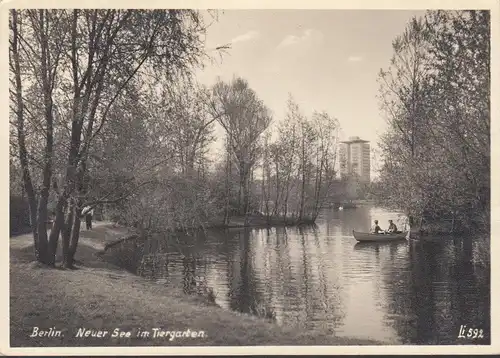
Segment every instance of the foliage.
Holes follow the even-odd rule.
[[[278,125],[279,135],[273,143],[268,139],[265,143],[262,165],[263,179],[261,185],[262,202],[261,206],[265,216],[280,215],[296,217],[300,220],[307,218],[315,220],[324,202],[331,194],[336,175],[335,170],[338,121],[325,112],[314,112],[310,118],[302,114],[298,105],[290,94],[287,105],[288,109],[285,120]]]
[[[10,19],[11,171],[11,190],[13,194],[27,198],[32,229],[36,259],[43,264],[55,265],[55,252],[62,237],[63,267],[72,268],[78,244],[83,206],[91,206],[108,218],[138,229],[144,234],[227,224],[231,216],[263,215],[314,221],[326,199],[343,190],[335,180],[336,148],[338,121],[327,113],[317,111],[307,118],[290,95],[286,119],[278,124],[278,137],[271,137],[272,113],[245,79],[236,77],[227,82],[219,80],[211,89],[201,85],[191,76],[206,54],[202,37],[206,29],[199,12],[192,10],[62,10],[12,10]],[[212,159],[215,129],[219,125],[225,134],[222,156]],[[16,185],[16,177],[23,185]]]
[[[119,10],[76,9],[72,10],[12,10],[10,15],[10,59],[12,144],[22,173],[24,186],[29,202],[34,241],[35,255],[40,262],[53,265],[59,236],[62,235],[64,266],[71,267],[78,240],[82,206],[119,201],[142,183],[141,173],[156,166],[153,157],[143,157],[130,154],[149,146],[151,141],[142,142],[148,129],[135,115],[144,112],[144,90],[138,78],[151,78],[158,72],[170,81],[189,75],[194,65],[199,65],[205,53],[202,37],[206,27],[199,12],[192,10]],[[55,202],[55,220],[47,239],[48,202],[52,194]],[[131,129],[125,137],[119,129]],[[118,144],[118,150],[110,149],[109,144]],[[130,112],[117,106],[121,101]]]
[[[234,78],[229,84],[219,80],[213,88],[214,100],[212,106],[215,116],[219,116],[219,122],[226,132],[228,153],[238,172],[239,178],[238,211],[240,215],[246,215],[250,208],[250,180],[255,165],[261,153],[261,137],[263,133],[270,125],[272,118],[269,110],[259,98],[255,92],[243,78]]]
[[[405,32],[393,42],[394,55],[389,69],[380,73],[380,102],[389,124],[389,129],[382,138],[382,149],[384,161],[377,190],[379,198],[388,205],[402,208],[414,218],[435,221],[446,219],[456,220],[456,230],[483,230],[489,228],[490,164],[490,84],[489,13],[485,11],[428,11],[425,18],[412,19]]]

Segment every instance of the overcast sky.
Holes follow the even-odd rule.
[[[371,142],[373,148],[386,125],[380,113],[377,100],[378,86],[376,80],[379,69],[388,67],[392,52],[392,40],[402,32],[411,16],[424,15],[424,11],[382,10],[227,10],[220,14],[218,21],[209,28],[206,40],[207,49],[231,42],[232,49],[214,64],[208,64],[198,77],[201,82],[208,85],[213,84],[217,76],[229,81],[234,75],[243,76],[275,115],[274,119],[278,121],[284,117],[287,97],[290,91],[307,116],[314,110],[324,110],[339,120],[343,137],[358,136]]]

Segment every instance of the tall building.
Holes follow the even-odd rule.
[[[350,137],[348,141],[342,141],[339,150],[340,158],[340,173],[343,177],[355,174],[359,177],[361,182],[370,182],[370,146],[369,141],[363,140],[358,137]]]

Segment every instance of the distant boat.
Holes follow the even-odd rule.
[[[359,232],[353,230],[353,234],[354,238],[360,242],[382,242],[402,240],[406,239],[409,233],[408,232],[404,232],[392,234],[379,234]]]

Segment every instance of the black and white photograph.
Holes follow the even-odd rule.
[[[9,235],[4,252],[6,331],[2,333],[2,353],[39,354],[50,352],[67,355],[94,353],[111,346],[104,354],[144,352],[147,347],[181,352],[188,347],[212,349],[231,347],[257,353],[312,353],[310,346],[350,352],[404,352],[404,348],[449,348],[449,352],[494,352],[493,317],[494,234],[498,232],[498,195],[494,190],[495,152],[499,107],[491,90],[498,89],[499,72],[493,61],[499,38],[499,1],[434,2],[358,2],[356,8],[339,1],[308,7],[307,3],[239,2],[145,2],[8,2],[0,5],[4,87],[5,162],[5,214]]]

